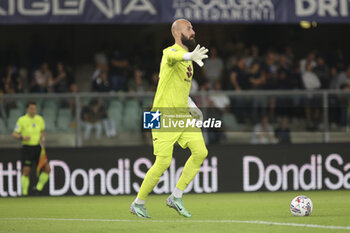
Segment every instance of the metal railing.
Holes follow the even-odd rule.
[[[330,123],[329,110],[333,103],[331,102],[332,98],[341,98],[349,103],[350,97],[350,91],[330,90],[317,90],[313,91],[305,90],[266,90],[262,91],[206,91],[191,93],[191,96],[195,97],[199,102],[205,116],[207,113],[207,108],[210,107],[208,100],[208,98],[215,96],[226,96],[230,98],[231,102],[230,109],[233,110],[242,106],[238,104],[232,103],[241,99],[249,99],[253,101],[243,101],[244,107],[249,108],[255,107],[251,105],[256,100],[266,99],[264,100],[276,99],[278,100],[287,98],[293,100],[302,99],[304,100],[317,99],[317,102],[322,110],[321,122],[323,126],[322,130],[323,136],[323,142],[329,142]],[[151,92],[143,93],[123,93],[125,92],[115,93],[75,93],[55,94],[51,93],[47,94],[26,94],[4,95],[0,95],[0,117],[7,128],[7,132],[2,132],[3,135],[9,135],[11,130],[14,125],[8,125],[10,121],[8,112],[12,108],[18,108],[17,103],[32,100],[42,102],[49,100],[64,101],[70,100],[74,104],[74,115],[72,120],[75,124],[74,134],[75,136],[75,146],[80,147],[85,146],[82,134],[83,123],[81,115],[84,103],[87,104],[87,99],[102,99],[108,102],[114,100],[119,100],[136,99],[141,101],[147,98],[153,98],[155,93]],[[298,107],[304,108],[306,104],[302,103]],[[0,138],[0,145],[4,143],[1,142],[4,137]],[[22,105],[22,113],[24,113]],[[270,106],[264,106],[267,108]]]

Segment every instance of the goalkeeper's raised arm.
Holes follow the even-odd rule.
[[[197,45],[195,49],[191,52],[177,51],[171,51],[173,50],[168,51],[165,55],[166,56],[167,62],[169,65],[173,65],[175,62],[182,61],[193,61],[197,63],[201,68],[204,64],[202,60],[208,58],[208,55],[206,55],[208,51],[209,50],[204,47],[199,46],[201,45]]]

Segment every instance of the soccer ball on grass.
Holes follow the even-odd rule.
[[[301,195],[296,197],[291,201],[290,207],[291,213],[295,216],[309,216],[311,213],[313,209],[313,205],[311,199],[305,196]]]

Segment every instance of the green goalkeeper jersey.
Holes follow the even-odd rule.
[[[184,61],[183,56],[187,51],[178,44],[174,44],[174,45],[163,50],[163,54],[160,68],[159,81],[156,93],[153,104],[153,112],[160,108],[187,108],[188,104],[188,99],[191,86],[191,82],[193,74],[193,68],[192,61]]]

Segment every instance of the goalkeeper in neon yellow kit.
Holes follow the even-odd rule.
[[[204,47],[196,46],[195,37],[195,33],[190,22],[184,19],[180,19],[173,22],[171,30],[175,41],[174,45],[163,50],[163,55],[159,74],[160,80],[157,89],[153,104],[153,111],[159,108],[180,109],[187,108],[192,116],[197,119],[202,118],[202,114],[189,97],[189,93],[193,74],[193,68],[192,61],[196,62],[199,66],[203,66],[202,60],[209,57],[205,54],[209,51]],[[208,153],[206,147],[201,130],[193,131],[162,132],[152,131],[154,152],[156,159],[152,167],[150,168],[145,177],[135,201],[131,204],[130,209],[131,213],[143,218],[149,218],[145,205],[146,198],[156,185],[164,171],[169,167],[172,160],[173,148],[177,141],[182,148],[189,148],[191,151],[191,155],[187,161],[177,184],[172,194],[167,198],[166,203],[168,206],[173,208],[181,215],[185,217],[191,217],[191,215],[185,208],[182,201],[182,195],[184,190],[197,174],[202,164]]]

